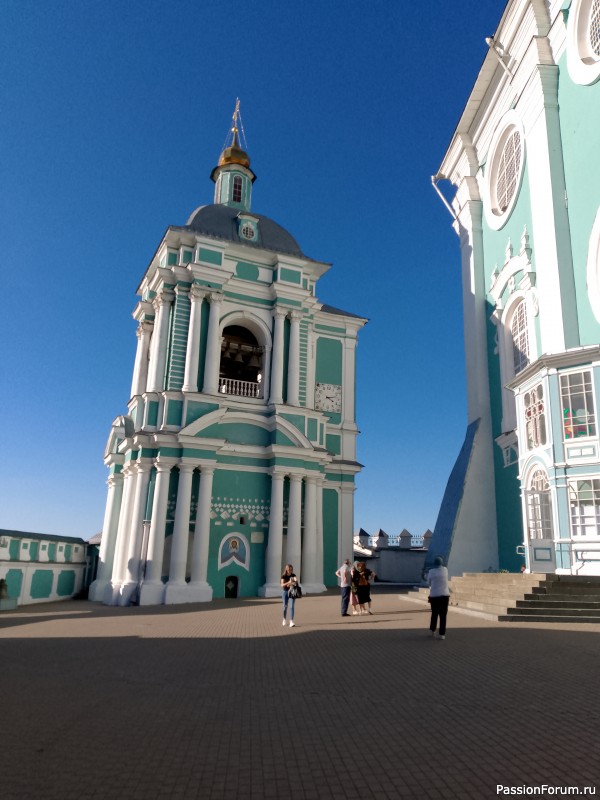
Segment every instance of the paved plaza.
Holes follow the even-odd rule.
[[[115,608],[79,601],[23,607],[0,615],[0,798],[4,800],[164,799],[171,798],[310,800],[324,798],[494,798],[498,786],[592,786],[600,796],[600,625],[497,623],[450,611],[447,640],[433,640],[427,636],[428,610],[376,585],[372,616],[340,618],[338,593],[303,598],[297,605],[296,628],[282,627],[279,600],[243,599],[188,606]]]

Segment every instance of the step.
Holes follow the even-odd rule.
[[[524,599],[516,602],[517,607],[526,607],[530,606],[543,607],[554,607],[559,606],[565,608],[583,608],[600,609],[600,599],[593,598],[584,600],[579,598],[567,600],[564,598],[556,596],[538,596],[526,595]]]
[[[498,622],[523,622],[562,623],[585,623],[598,624],[600,620],[596,617],[580,616],[548,616],[536,615],[526,616],[507,613],[498,616]]]
[[[571,616],[586,616],[595,618],[600,621],[600,609],[593,609],[565,608],[559,607],[551,608],[535,605],[529,605],[525,607],[516,607],[508,608],[506,613],[516,615],[527,616],[531,614],[542,616],[554,616],[558,617]]]

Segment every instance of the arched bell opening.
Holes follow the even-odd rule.
[[[262,398],[263,373],[263,359],[264,349],[250,330],[238,325],[231,325],[223,329],[222,337],[219,379],[219,392],[224,394],[255,398]]]

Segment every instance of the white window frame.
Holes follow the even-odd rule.
[[[567,64],[569,75],[574,82],[580,85],[590,85],[596,82],[600,77],[600,56],[592,49],[590,41],[590,15],[594,4],[598,5],[600,0],[573,0],[569,12],[567,27]]]
[[[586,273],[588,297],[595,317],[600,323],[600,209],[599,207],[594,221],[589,241]]]
[[[538,463],[532,469],[527,479],[525,496],[526,542],[553,539],[554,531],[552,494],[546,469]],[[545,486],[541,489],[534,487],[533,483],[535,478],[542,475],[545,480]],[[547,505],[541,502],[535,502],[535,498],[547,500]],[[532,510],[538,511],[538,515],[532,514]],[[542,535],[532,535],[532,530],[537,533]]]
[[[600,476],[581,476],[577,478],[569,479],[568,484],[569,520],[571,536],[574,538],[598,538],[600,535]],[[574,499],[579,500],[579,483],[590,483],[592,486],[592,493],[597,495],[597,502],[590,504],[594,511],[592,516],[581,515],[581,509],[584,505],[580,502],[573,502]],[[581,533],[576,531],[586,530],[589,526],[585,524],[586,520],[594,519],[593,531]],[[573,495],[573,485],[577,486],[575,498]],[[594,481],[599,485],[594,487]]]
[[[536,351],[535,328],[533,321],[533,314],[530,305],[529,293],[522,291],[518,291],[511,295],[510,300],[502,314],[498,333],[498,337],[502,391],[502,432],[505,433],[516,428],[517,424],[516,403],[514,393],[505,387],[516,375],[514,367],[513,346],[513,340],[511,328],[514,316],[520,304],[525,302],[525,307],[529,356],[530,364]]]
[[[485,219],[492,230],[500,230],[507,222],[518,198],[523,177],[526,152],[524,127],[520,118],[516,111],[511,110],[504,116],[496,129],[489,148],[487,161],[488,165],[485,182],[484,203]],[[496,193],[499,166],[507,141],[515,132],[519,133],[521,150],[519,167],[517,172],[514,192],[506,208],[502,212],[497,208]]]
[[[560,408],[563,442],[571,444],[582,439],[592,439],[598,437],[598,420],[597,416],[594,377],[592,368],[581,368],[581,369],[559,372],[559,386]],[[562,378],[577,375],[583,375],[587,373],[589,376],[589,381],[592,398],[592,406],[591,415],[593,419],[594,432],[581,436],[576,436],[566,437],[566,428],[564,416],[564,402],[563,395]],[[575,429],[578,425],[577,421],[572,419],[571,424],[573,428],[573,435]],[[587,419],[585,423],[578,424],[589,426]]]

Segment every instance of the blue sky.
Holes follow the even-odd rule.
[[[431,187],[430,176],[437,171],[486,53],[485,38],[497,28],[504,4],[490,0],[430,3],[324,0],[292,3],[197,0],[61,1],[4,0],[1,26],[0,233],[4,286],[0,323],[2,339],[3,452],[0,461],[0,528],[88,537],[101,530],[106,492],[103,450],[113,418],[127,410],[136,341],[132,312],[136,288],[168,224],[183,225],[194,208],[213,201],[213,185],[209,177],[223,147],[236,97],[240,97],[249,154],[256,174],[252,208],[288,228],[308,256],[335,264],[318,286],[321,301],[370,318],[359,339],[357,413],[360,432],[358,458],[366,467],[357,480],[355,528],[420,533],[434,526],[445,484],[464,437],[466,410],[459,251],[450,216]]]

